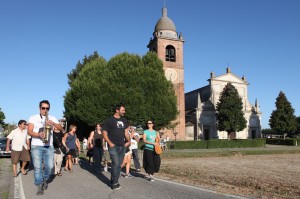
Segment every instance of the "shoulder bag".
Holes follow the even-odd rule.
[[[157,154],[161,154],[162,152],[162,147],[161,149],[159,142],[159,138],[158,140],[157,136],[155,142],[159,144],[158,145],[154,145],[156,155]]]

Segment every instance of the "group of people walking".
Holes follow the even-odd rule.
[[[67,157],[64,170],[71,172],[73,171],[73,162],[72,158],[78,156],[77,151],[80,151],[80,142],[76,135],[77,126],[72,124],[69,128],[69,132],[65,133],[63,128],[59,122],[55,117],[48,114],[50,107],[49,101],[44,100],[39,103],[39,109],[40,113],[30,117],[27,125],[26,120],[20,120],[18,124],[18,128],[9,134],[7,144],[12,140],[12,153],[13,175],[17,176],[16,170],[18,161],[22,160],[21,172],[25,175],[27,174],[24,167],[30,159],[29,150],[31,154],[31,158],[34,168],[34,183],[37,187],[37,195],[42,195],[48,187],[48,180],[52,174],[61,176],[61,165],[65,152]],[[128,178],[132,177],[130,173],[131,159],[133,158],[135,168],[137,172],[141,172],[141,167],[138,154],[138,142],[141,140],[139,134],[135,132],[135,127],[129,125],[127,119],[124,117],[125,113],[125,105],[116,105],[114,108],[114,115],[105,120],[102,126],[97,124],[95,130],[91,132],[89,138],[83,141],[83,151],[87,150],[92,151],[94,167],[96,172],[107,171],[108,154],[111,161],[111,176],[110,180],[112,190],[120,189],[119,179],[123,166],[125,169],[124,177]],[[150,120],[147,123],[147,130],[144,131],[143,138],[145,145],[143,157],[143,166],[147,175],[147,179],[152,182],[154,181],[153,174],[159,171],[160,163],[160,156],[155,153],[154,146],[160,144],[154,140],[160,138],[159,133],[154,130],[154,122]],[[51,126],[50,136],[47,132],[47,126]],[[101,162],[105,162],[103,168]],[[31,144],[28,142],[31,138]],[[10,150],[8,144],[7,150]]]

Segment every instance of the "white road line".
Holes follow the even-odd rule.
[[[153,178],[156,180],[172,184],[175,184],[180,186],[196,189],[200,189],[198,190],[209,192],[219,194],[217,195],[222,195],[231,197],[239,199],[247,199],[247,197],[238,196],[234,195],[226,194],[219,193],[215,191],[211,190],[198,187],[189,185],[183,184],[177,182],[165,180],[160,178]]]
[[[14,199],[26,199],[25,196],[23,187],[22,182],[21,175],[20,173],[18,177],[15,177],[14,182]]]

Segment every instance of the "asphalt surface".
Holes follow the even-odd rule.
[[[44,195],[38,196],[36,194],[37,189],[33,182],[33,170],[29,170],[27,175],[20,174],[17,178],[14,178],[14,188],[12,196],[9,198],[20,199],[33,199],[37,198],[50,199],[94,199],[98,198],[109,199],[151,199],[153,198],[158,199],[162,198],[163,199],[185,198],[192,199],[224,199],[243,198],[243,197],[219,194],[212,191],[194,187],[171,182],[155,178],[155,182],[150,182],[145,178],[143,173],[136,173],[132,172],[133,178],[125,178],[121,175],[119,181],[122,186],[122,188],[118,190],[111,190],[110,185],[110,172],[95,173],[93,167],[87,161],[82,160],[79,165],[74,165],[74,171],[70,173],[66,171],[62,171],[62,177],[57,176],[49,182],[49,186],[47,190],[45,190]]]

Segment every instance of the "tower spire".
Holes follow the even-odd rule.
[[[256,97],[255,103],[255,107],[256,111],[260,111],[259,108],[259,106],[257,98]]]

